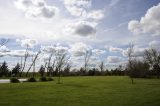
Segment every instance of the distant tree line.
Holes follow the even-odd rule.
[[[35,74],[41,77],[45,77],[45,76],[49,77],[60,76],[126,76],[126,75],[131,77],[132,78],[147,78],[154,77],[159,78],[160,76],[160,53],[155,49],[149,49],[144,52],[144,54],[143,59],[140,59],[140,60],[132,54],[133,52],[133,47],[130,47],[130,49],[128,52],[128,58],[129,56],[128,62],[125,68],[124,68],[120,65],[118,68],[112,69],[110,71],[107,69],[105,69],[104,64],[102,61],[98,68],[86,68],[86,64],[85,66],[80,68],[81,69],[71,69],[71,66],[68,62],[66,65],[66,62],[65,55],[62,55],[56,59],[58,59],[58,61],[57,65],[54,65],[47,67],[43,65],[42,64],[38,72],[29,72],[29,74]],[[13,69],[9,70],[7,63],[4,61],[0,67],[0,77],[4,76],[7,77],[19,77],[21,73],[21,67],[19,63],[17,63],[17,64]],[[23,72],[23,74],[26,74],[26,72]]]
[[[24,57],[24,63],[21,62],[21,64],[17,63],[15,67],[13,69],[9,69],[7,63],[4,61],[0,66],[0,77],[26,77],[30,76],[31,77],[35,77],[35,75],[42,77],[51,77],[58,76],[58,83],[60,83],[60,77],[63,76],[122,76],[126,75],[131,77],[133,83],[133,78],[146,78],[155,77],[160,78],[160,52],[157,50],[152,48],[150,49],[145,50],[145,51],[142,58],[140,59],[136,56],[134,54],[134,45],[130,44],[127,52],[128,60],[127,64],[125,68],[120,65],[118,68],[113,69],[109,70],[105,68],[104,62],[101,62],[98,68],[97,67],[93,68],[88,67],[89,61],[92,54],[90,51],[86,51],[85,55],[84,56],[84,66],[78,69],[72,69],[71,66],[68,61],[69,58],[67,56],[65,52],[56,51],[52,51],[48,60],[45,64],[41,65],[40,69],[37,72],[35,69],[35,64],[37,59],[39,55],[42,51],[40,50],[33,57],[33,60],[31,64],[28,69],[28,70],[25,71],[27,59],[29,55],[27,46]],[[3,45],[9,41],[7,40],[2,40],[0,45]],[[31,73],[30,71],[33,66],[33,70]]]

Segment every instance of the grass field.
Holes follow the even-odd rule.
[[[136,83],[132,85],[130,80],[128,77],[108,76],[104,77],[63,77],[62,80],[63,84],[56,84],[56,81],[48,82],[27,83],[5,84],[0,84],[0,106],[160,106],[160,80],[156,79],[135,79]]]

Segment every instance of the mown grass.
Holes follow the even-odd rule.
[[[62,80],[63,84],[57,84],[56,85],[57,81],[45,82],[38,82],[28,83],[30,82],[24,83],[0,84],[0,106],[160,106],[160,80],[156,79],[135,79],[135,84],[131,84],[131,80],[127,77],[111,76],[97,77],[99,76],[95,77],[63,77]]]

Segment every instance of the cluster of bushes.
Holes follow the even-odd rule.
[[[38,81],[43,82],[50,81],[54,81],[54,79],[50,77],[40,77]],[[18,78],[14,77],[12,77],[11,79],[10,77],[10,82],[13,83],[19,83],[20,82]],[[30,78],[28,78],[26,82],[37,82],[36,78],[32,77]]]
[[[54,81],[54,79],[50,77],[40,77],[38,81],[43,82],[50,81]],[[37,80],[33,77],[30,78],[26,81],[31,82],[37,82]]]
[[[45,78],[47,77],[42,77],[38,79],[40,80],[39,81],[45,82],[46,81],[53,81],[54,79],[50,77]]]
[[[13,83],[19,83],[20,82],[18,78],[16,78],[12,77],[11,79],[10,77],[10,82]]]

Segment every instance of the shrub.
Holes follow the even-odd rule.
[[[18,78],[10,78],[10,82],[13,83],[19,83],[20,81],[19,82]]]
[[[54,79],[50,77],[46,79],[48,80],[46,81],[54,81]]]
[[[36,82],[36,79],[32,77],[28,79],[28,82]]]
[[[38,80],[41,81],[47,81],[47,78],[46,77],[42,77]]]

